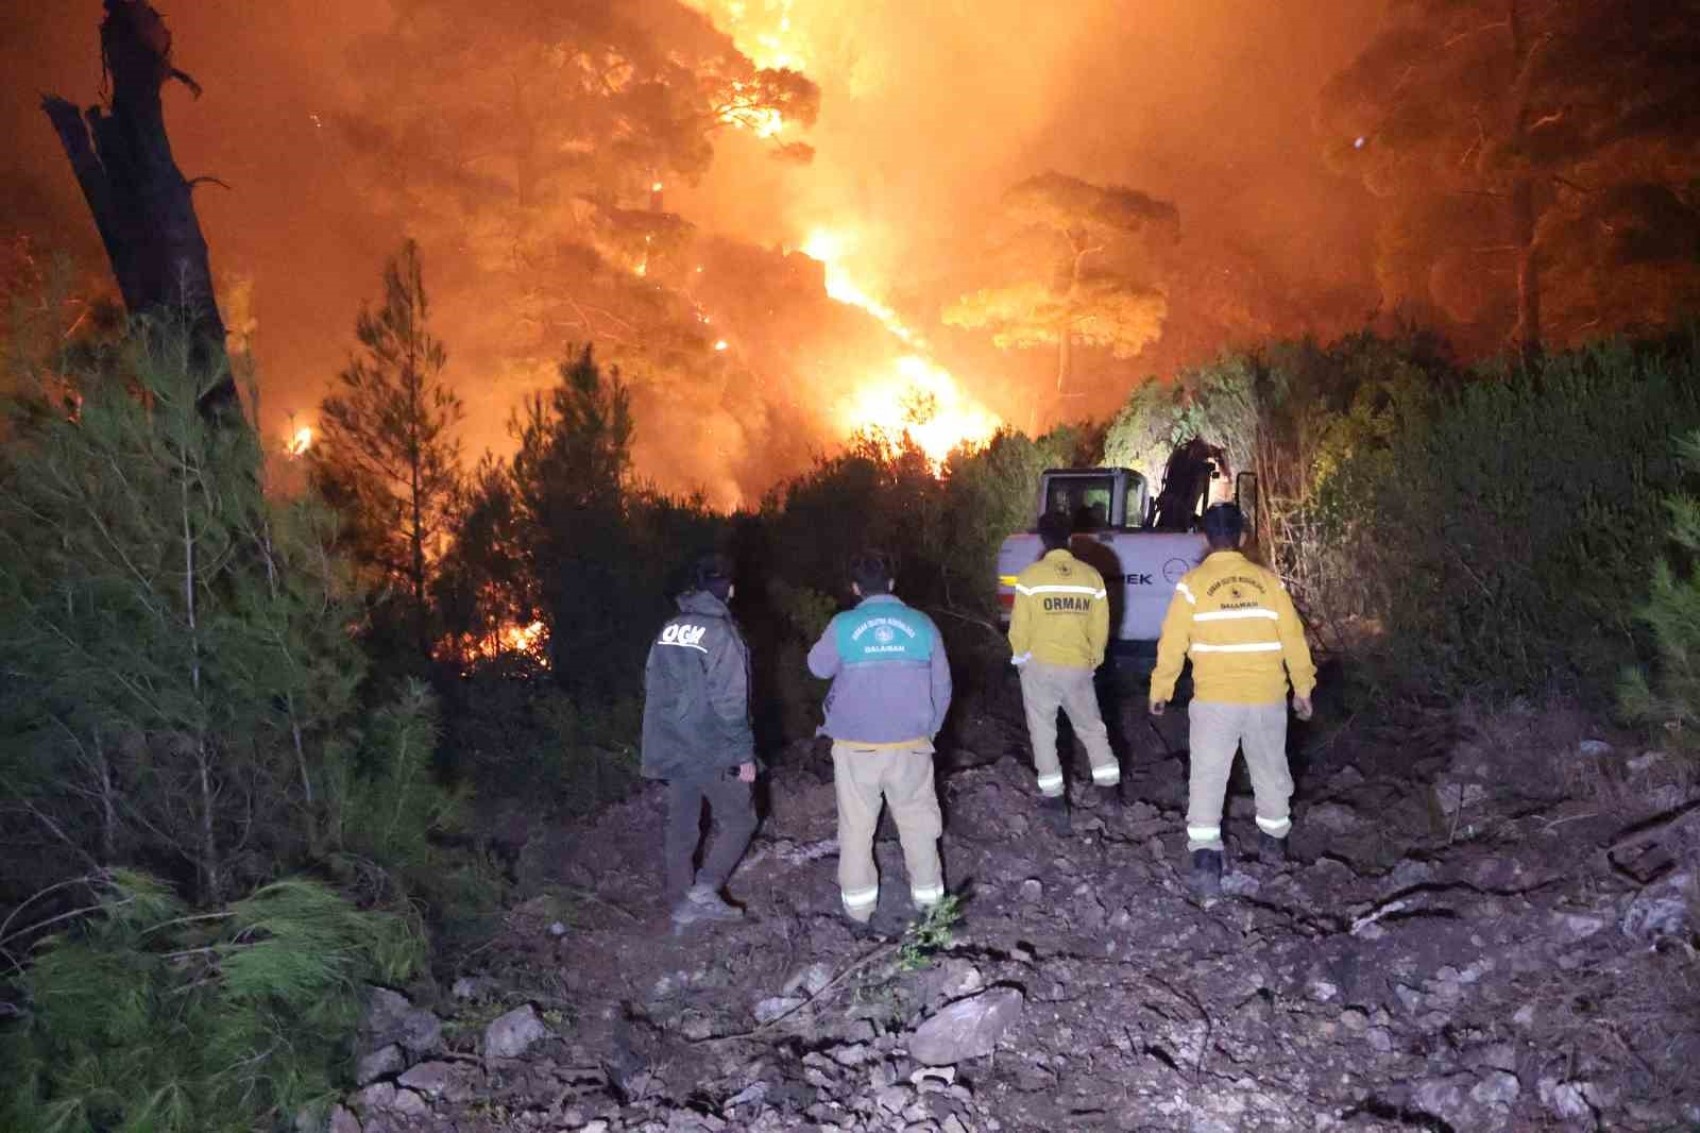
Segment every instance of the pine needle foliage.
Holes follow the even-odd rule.
[[[1689,491],[1674,494],[1667,502],[1673,551],[1654,564],[1649,596],[1637,613],[1651,633],[1655,656],[1652,667],[1627,669],[1620,687],[1620,701],[1627,715],[1638,722],[1662,725],[1675,741],[1691,749],[1700,741],[1700,497]],[[1679,439],[1675,448],[1685,472],[1700,473],[1700,432],[1692,432]]]
[[[376,714],[360,701],[367,664],[349,630],[358,620],[360,594],[336,553],[333,515],[313,498],[268,499],[259,437],[240,423],[210,421],[197,407],[208,378],[191,362],[190,337],[169,322],[138,321],[100,362],[54,376],[76,390],[76,412],[18,413],[0,452],[0,773],[9,843],[20,850],[12,883],[46,884],[68,873],[140,864],[193,888],[199,901],[215,905],[304,863],[355,853],[385,866],[421,866],[427,827],[446,818],[447,802],[429,781],[431,702],[417,690]]]
[[[305,880],[278,881],[216,911],[193,914],[165,885],[143,874],[117,870],[90,876],[79,885],[95,899],[62,933],[42,941],[21,979],[22,1019],[0,1034],[0,1056],[9,1070],[0,1084],[0,1125],[49,1133],[234,1133],[287,1127],[301,1112],[322,1112],[343,1082],[366,981],[403,981],[423,961],[423,942],[407,917],[359,909],[323,885]]]

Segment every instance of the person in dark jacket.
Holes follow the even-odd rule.
[[[682,928],[699,921],[737,921],[743,913],[720,894],[747,846],[757,824],[752,795],[756,769],[749,705],[748,649],[727,605],[734,591],[730,569],[724,559],[710,555],[695,565],[696,588],[678,597],[679,615],[667,622],[653,641],[646,665],[641,772],[647,778],[667,781],[668,808],[665,844],[666,880],[674,925]],[[717,830],[699,874],[692,869],[700,837],[701,808],[706,799]]]
[[[933,741],[943,725],[953,692],[950,671],[940,632],[927,614],[906,605],[891,592],[893,580],[886,562],[877,554],[863,553],[851,565],[852,589],[860,604],[834,618],[807,657],[812,675],[833,681],[825,703],[825,721],[820,731],[831,737],[837,795],[841,899],[846,916],[860,926],[870,923],[878,903],[880,881],[872,847],[882,806],[889,806],[903,847],[913,908],[925,912],[945,896],[938,846],[943,824],[934,784]]]

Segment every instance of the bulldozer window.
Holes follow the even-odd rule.
[[[1108,476],[1098,477],[1058,478],[1051,481],[1047,490],[1046,511],[1070,516],[1077,531],[1099,530],[1109,525],[1114,481]]]

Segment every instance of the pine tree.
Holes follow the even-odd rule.
[[[462,490],[459,441],[453,433],[463,414],[463,404],[444,382],[447,352],[429,330],[429,308],[418,246],[410,239],[385,268],[383,305],[360,313],[356,333],[362,351],[339,376],[339,388],[321,406],[320,438],[310,451],[314,484],[345,517],[349,551],[399,601],[413,649],[422,660],[430,657],[432,645],[432,590]]]
[[[636,556],[627,519],[632,495],[631,450],[634,432],[629,391],[616,373],[604,376],[588,346],[575,359],[560,364],[560,382],[546,394],[535,395],[513,427],[521,445],[511,464],[514,495],[526,534],[520,545],[529,573],[537,582],[551,632],[553,672],[565,689],[613,691],[630,676],[607,662],[624,653],[623,624],[613,614],[643,599],[633,592],[631,568]]]
[[[331,550],[333,516],[312,498],[267,500],[255,430],[214,427],[196,407],[201,395],[190,337],[182,327],[141,321],[101,364],[72,375],[79,399],[76,417],[39,410],[19,416],[0,453],[0,782],[28,826],[6,832],[15,852],[13,880],[52,880],[68,871],[144,862],[191,877],[201,898],[211,902],[306,859],[354,848],[388,863],[390,852],[364,842],[374,828],[344,821],[345,808],[381,804],[417,825],[441,817],[440,794],[420,773],[429,763],[429,743],[409,739],[408,766],[399,767],[380,730],[357,699],[367,664],[348,632],[360,606],[351,572]],[[414,694],[396,709],[430,732],[429,705]],[[389,844],[419,846],[423,829]]]

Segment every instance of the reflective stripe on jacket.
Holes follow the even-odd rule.
[[[943,726],[953,692],[949,665],[937,627],[927,615],[908,606],[892,594],[869,595],[853,609],[834,617],[807,657],[813,676],[834,681],[825,701],[825,721],[820,732],[846,744],[880,746],[931,740]]]
[[[665,624],[652,643],[646,666],[641,771],[645,777],[661,779],[710,777],[754,759],[753,734],[749,717],[748,649],[726,605],[707,591],[692,591],[678,598],[680,614]]]
[[[1097,569],[1075,558],[1066,548],[1050,551],[1018,575],[1009,633],[1010,646],[1017,665],[1032,660],[1068,668],[1096,669],[1103,661],[1109,634],[1109,604],[1104,582]]]
[[[1236,551],[1217,551],[1181,579],[1169,607],[1159,641],[1157,664],[1151,678],[1150,697],[1154,702],[1171,700],[1185,660],[1192,660],[1195,700],[1247,704],[1278,702],[1286,697],[1289,676],[1294,693],[1308,697],[1315,686],[1315,669],[1299,618],[1283,585],[1274,573],[1252,562]]]

